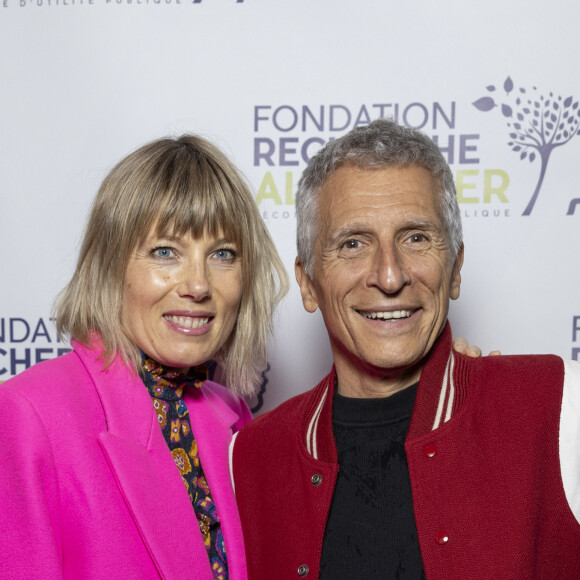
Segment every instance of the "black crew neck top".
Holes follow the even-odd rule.
[[[377,399],[347,398],[336,393],[333,400],[333,429],[338,455],[339,471],[323,542],[320,576],[320,580],[348,580],[372,578],[382,578],[392,580],[420,580],[425,578],[414,517],[409,474],[404,447],[417,391],[417,383],[389,397]]]

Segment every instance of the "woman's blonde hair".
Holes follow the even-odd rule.
[[[178,138],[164,138],[143,146],[118,163],[104,180],[94,201],[85,232],[76,268],[71,280],[57,298],[55,313],[58,333],[90,346],[97,332],[102,343],[104,364],[108,367],[118,353],[137,370],[141,367],[138,346],[128,340],[121,327],[125,272],[130,255],[146,238],[154,226],[159,236],[190,234],[197,239],[205,232],[211,235],[224,235],[236,243],[242,262],[242,298],[237,320],[231,335],[215,357],[222,369],[227,386],[239,394],[252,395],[258,387],[267,361],[267,340],[271,329],[274,308],[288,289],[288,277],[247,185],[237,169],[219,149],[201,137],[185,134]]]

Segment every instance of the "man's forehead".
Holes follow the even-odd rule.
[[[431,171],[422,165],[416,164],[392,165],[362,165],[351,163],[345,163],[336,168],[327,178],[322,185],[321,190],[327,189],[328,185],[335,186],[339,185],[346,181],[374,180],[379,181],[384,179],[393,182],[408,180],[409,178],[421,176],[426,184],[429,183],[432,189],[439,180]]]
[[[365,169],[352,167],[345,167],[336,172],[326,183],[321,190],[319,204],[320,218],[342,218],[348,220],[350,216],[378,213],[388,213],[391,209],[412,215],[415,213],[424,214],[423,220],[435,210],[437,185],[432,176],[425,168],[415,166],[407,167],[390,167]]]

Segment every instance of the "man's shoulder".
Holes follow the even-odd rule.
[[[299,434],[306,429],[306,425],[323,401],[327,392],[328,386],[334,375],[332,371],[318,385],[303,393],[289,399],[274,409],[255,418],[241,431],[238,440],[243,441],[253,446],[258,445],[268,446],[274,442],[291,435]]]
[[[315,396],[317,387],[315,387],[305,392],[295,396],[282,403],[274,409],[260,415],[252,420],[252,422],[243,430],[261,431],[272,428],[279,428],[285,425],[295,425],[297,420],[304,412],[310,400]]]
[[[481,373],[487,382],[494,379],[505,379],[520,382],[540,382],[545,379],[563,377],[564,369],[564,361],[561,357],[551,354],[504,355],[483,357],[476,359],[455,353],[455,357],[459,368],[469,369],[470,373]]]
[[[475,359],[455,354],[456,366],[454,374],[456,398],[462,401],[461,407],[471,401],[472,409],[479,413],[490,413],[498,416],[517,414],[537,417],[538,421],[551,420],[559,414],[564,388],[567,381],[564,359],[555,355],[508,355],[485,357]],[[510,400],[510,405],[505,405],[506,400]]]

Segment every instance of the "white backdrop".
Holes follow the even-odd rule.
[[[476,2],[413,0],[401,1],[253,0],[0,0],[0,233],[0,382],[39,360],[56,356],[61,348],[49,319],[52,300],[71,275],[89,205],[103,177],[119,159],[145,142],[164,135],[197,132],[213,140],[233,158],[252,184],[258,204],[292,277],[295,248],[294,188],[307,159],[323,142],[375,117],[387,115],[424,130],[438,141],[456,172],[465,233],[466,255],[461,300],[453,304],[450,316],[455,331],[486,349],[499,348],[506,352],[554,352],[566,358],[580,358],[580,203],[580,138],[578,132],[580,85],[574,62],[580,48],[577,26],[580,9],[575,1],[503,0]],[[329,348],[320,316],[304,313],[295,283],[278,316],[261,412],[315,384],[330,368]],[[545,170],[537,200],[530,215],[522,216],[541,176],[542,164]]]

